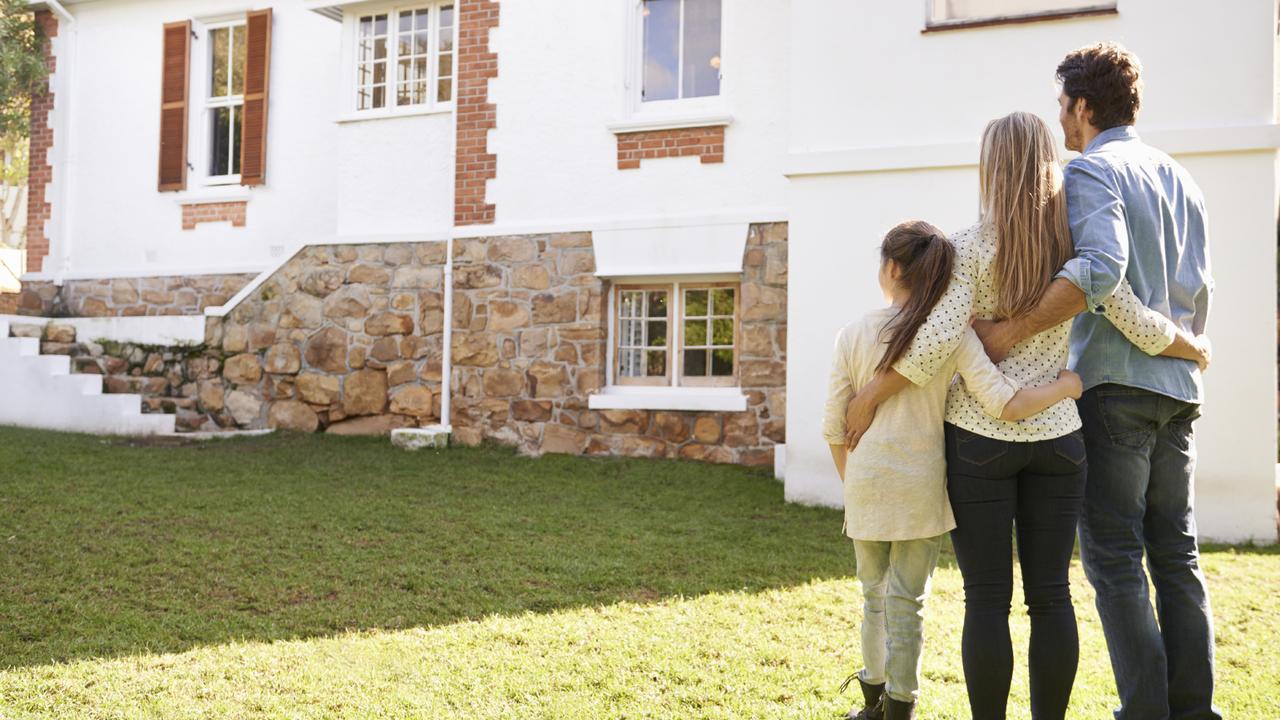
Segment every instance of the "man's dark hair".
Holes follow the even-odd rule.
[[[1092,124],[1101,131],[1117,126],[1134,124],[1141,104],[1142,87],[1141,65],[1137,57],[1116,43],[1105,42],[1080,48],[1069,53],[1057,67],[1056,76],[1069,100],[1068,110],[1073,110],[1078,98],[1084,98],[1092,112]]]

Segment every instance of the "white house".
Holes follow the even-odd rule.
[[[1056,114],[1053,68],[1067,50],[1102,38],[1122,41],[1145,61],[1147,90],[1139,131],[1187,163],[1211,204],[1218,294],[1211,330],[1217,353],[1200,433],[1199,501],[1202,532],[1210,538],[1274,540],[1276,535],[1272,237],[1277,223],[1276,5],[1268,0],[1207,5],[1186,0],[922,0],[845,3],[806,0],[581,0],[551,4],[517,0],[254,0],[34,0],[50,41],[51,93],[33,102],[32,181],[22,313],[58,317],[41,350],[72,355],[67,371],[102,373],[107,394],[138,394],[143,411],[171,415],[179,430],[284,427],[350,433],[441,423],[463,442],[497,439],[530,452],[619,453],[777,466],[792,501],[836,504],[840,493],[817,427],[831,339],[842,322],[876,303],[873,248],[887,227],[914,216],[956,229],[975,219],[977,139],[986,120],[1016,109]],[[42,363],[29,342],[0,356],[0,365]],[[189,339],[196,347],[167,353],[143,338]],[[29,375],[11,397],[38,404],[41,390]],[[33,417],[12,400],[0,422]],[[844,317],[822,311],[834,297],[849,308]],[[75,426],[47,412],[44,426]],[[31,320],[6,319],[16,334]]]

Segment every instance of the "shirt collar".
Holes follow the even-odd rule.
[[[1107,129],[1098,134],[1089,144],[1085,149],[1083,154],[1088,153],[1103,144],[1114,140],[1129,139],[1137,139],[1138,135],[1136,129],[1133,125],[1122,125]]]

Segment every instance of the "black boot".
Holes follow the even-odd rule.
[[[905,702],[896,700],[886,695],[885,698],[884,720],[912,720],[914,713],[914,702]]]
[[[848,677],[840,687],[840,692],[844,692],[850,684],[856,678],[860,686],[864,699],[864,704],[861,710],[852,709],[844,716],[848,720],[884,720],[885,685],[883,683],[874,685],[866,683],[856,674]]]

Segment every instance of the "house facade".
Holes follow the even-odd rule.
[[[884,229],[909,216],[957,229],[975,219],[977,139],[986,120],[1016,108],[1055,114],[1053,66],[1072,47],[1105,38],[1126,42],[1148,65],[1143,133],[1184,160],[1205,186],[1216,226],[1219,293],[1213,332],[1219,357],[1202,426],[1202,513],[1215,537],[1275,538],[1271,239],[1276,227],[1276,7],[1270,0],[1253,0],[1211,10],[1189,1],[935,0],[866,4],[791,0],[596,0],[554,4],[491,0],[231,2],[227,0],[40,0],[32,3],[49,40],[50,92],[34,101],[27,255],[19,312],[52,321],[39,349],[70,356],[69,372],[101,374],[107,394],[138,396],[142,410],[171,416],[180,430],[282,428],[334,432],[383,432],[394,427],[444,425],[463,443],[497,440],[526,451],[651,456],[775,466],[793,501],[839,504],[838,485],[816,428],[831,340],[839,326],[875,303],[874,248]],[[1213,52],[1185,52],[1191,35]],[[828,312],[833,299],[849,307],[842,317]]]

